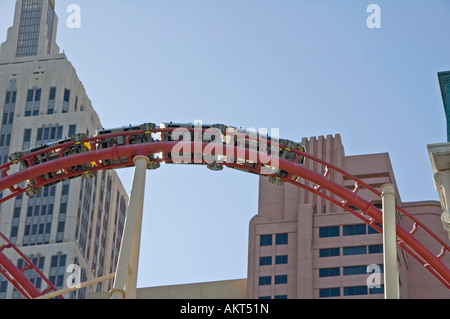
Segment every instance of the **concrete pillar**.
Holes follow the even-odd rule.
[[[386,184],[382,186],[382,194],[383,230],[383,247],[384,277],[384,281],[385,299],[399,299],[399,279],[397,259],[397,244],[396,227],[395,188],[393,184]]]
[[[126,217],[119,256],[115,279],[113,288],[110,292],[111,299],[132,299],[136,297],[136,287],[139,255],[141,232],[141,227],[146,175],[147,166],[149,162],[149,158],[144,156],[137,156],[134,158],[135,168],[128,208],[127,207]]]

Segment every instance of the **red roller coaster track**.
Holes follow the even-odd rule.
[[[50,148],[59,152],[59,157],[53,160],[29,167],[14,173],[10,173],[11,168],[15,163],[10,162],[0,166],[0,191],[9,190],[10,194],[0,199],[0,205],[6,201],[26,192],[29,188],[22,188],[18,185],[27,180],[34,180],[33,188],[37,188],[69,178],[78,177],[88,172],[74,172],[71,168],[88,163],[95,163],[89,171],[94,172],[100,170],[121,168],[134,166],[133,157],[140,155],[148,156],[149,154],[170,153],[174,146],[183,147],[198,151],[200,143],[203,154],[208,143],[154,141],[150,143],[134,144],[129,143],[131,134],[144,133],[135,131],[103,135],[87,138],[82,141],[91,145],[91,151],[72,155],[68,155],[63,151],[68,147],[73,146],[76,142],[69,142]],[[292,150],[296,155],[296,160],[300,156],[304,156],[305,160],[320,163],[324,168],[324,175],[320,174],[286,159],[279,158],[279,168],[289,173],[284,177],[280,177],[283,181],[307,190],[326,199],[349,212],[382,233],[382,213],[371,201],[364,200],[358,193],[364,188],[381,198],[381,193],[357,178],[337,167],[301,151]],[[443,260],[444,255],[449,253],[450,246],[437,236],[429,229],[397,204],[397,213],[402,215],[402,220],[408,219],[413,227],[409,231],[397,223],[397,245],[411,256],[450,290],[450,270]],[[4,235],[0,236],[7,244],[0,247],[0,273],[13,284],[25,298],[34,298],[56,289],[45,277]],[[233,154],[235,158],[245,153],[245,158],[258,158],[256,167],[249,167],[245,166],[245,170],[259,174],[264,163],[259,159],[268,155],[254,150],[227,144],[220,144],[220,148],[216,145],[214,150],[221,150],[223,154]],[[49,287],[41,293],[24,274],[24,270],[33,268]],[[28,266],[23,269],[17,268],[2,252],[8,248],[12,249],[22,257]],[[96,145],[100,140],[120,136],[124,137],[126,144],[119,146],[115,145],[109,148],[97,149]],[[353,190],[337,183],[329,178],[331,170],[353,181],[355,186]],[[422,244],[415,236],[420,229],[421,234],[427,234],[433,242],[433,246],[440,247],[437,252],[433,252]],[[51,150],[47,148],[24,156],[19,160],[29,162],[38,155]],[[55,171],[63,171],[64,175],[53,178],[46,179],[41,176]],[[243,165],[223,161],[223,165],[228,167],[242,169]],[[107,164],[106,159],[122,159],[119,164]],[[162,129],[156,128],[152,133],[173,131],[175,129]],[[301,182],[302,179],[316,185],[312,187]],[[170,162],[170,160],[158,158],[154,162]],[[328,190],[331,195],[327,195],[323,190]],[[279,148],[284,148],[282,144],[278,144]],[[294,175],[300,179],[290,178]]]

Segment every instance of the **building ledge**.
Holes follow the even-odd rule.
[[[428,150],[432,167],[433,172],[433,176],[435,187],[438,192],[440,199],[441,205],[443,212],[441,217],[443,226],[448,233],[450,239],[450,207],[449,209],[450,201],[450,143],[442,143],[436,144],[428,145]]]

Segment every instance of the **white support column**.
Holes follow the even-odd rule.
[[[127,299],[136,299],[136,292],[138,272],[139,259],[141,238],[142,222],[143,215],[144,193],[144,188],[142,188],[142,193],[141,198],[143,199],[139,201],[140,206],[138,212],[135,229],[134,231],[132,245],[131,253],[129,263],[128,274],[125,289]],[[148,162],[144,165],[147,166]]]
[[[383,233],[383,247],[384,277],[384,281],[385,299],[399,299],[399,278],[397,260],[397,244],[396,227],[395,188],[393,184],[386,184],[381,187],[382,191]]]
[[[146,175],[147,166],[149,162],[149,158],[145,156],[137,156],[134,158],[135,168],[133,180],[123,233],[119,257],[113,289],[110,292],[111,299],[131,299],[136,297],[136,287],[138,267],[141,232],[141,227]]]

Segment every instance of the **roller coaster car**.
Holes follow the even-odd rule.
[[[38,146],[34,148],[21,152],[17,152],[10,155],[9,158],[13,163],[20,163],[24,169],[60,158],[80,153],[86,152],[91,150],[90,144],[82,140],[86,138],[86,134],[77,134],[70,138],[55,142]],[[37,184],[39,180],[49,181],[59,177],[82,171],[85,178],[95,176],[95,173],[89,172],[95,165],[95,163],[87,163],[64,169],[59,169],[40,176],[35,180],[28,181],[29,185],[29,189],[27,191],[27,195],[31,196],[35,195],[39,192],[39,188],[33,189],[33,185]],[[46,184],[46,186],[50,186],[59,182],[60,180]],[[75,142],[71,145],[61,146],[70,142]],[[69,179],[76,177],[70,175]]]
[[[219,124],[210,125],[210,124],[195,125],[191,123],[161,123],[160,126],[161,129],[169,128],[178,129],[188,129],[190,132],[190,141],[197,142],[211,142],[215,141],[217,136],[220,137],[221,133],[221,128],[226,127],[225,125]],[[187,138],[181,133],[185,133],[180,130],[173,138],[173,132],[162,132],[161,136],[161,141],[187,141]],[[217,130],[217,134],[211,134],[213,129]],[[200,134],[196,136],[196,130],[201,130]],[[209,130],[209,134],[205,134],[202,130]]]
[[[96,136],[100,137],[104,135],[125,133],[130,132],[136,131],[140,131],[140,133],[114,136],[112,137],[107,137],[100,140],[98,142],[97,148],[100,149],[112,147],[114,145],[120,146],[128,144],[137,144],[153,142],[152,134],[152,130],[156,129],[156,125],[152,123],[145,123],[140,125],[132,126],[109,129],[105,129],[97,131]]]
[[[299,143],[284,139],[280,139],[279,142],[280,146],[279,151],[279,157],[290,161],[300,165],[304,165],[304,156],[298,153],[298,159],[296,153],[292,151],[293,149],[302,152],[306,151],[305,147],[300,143]],[[269,176],[268,181],[276,185],[283,185],[285,182],[281,179],[286,177],[290,174],[286,171],[279,169],[273,176]],[[291,180],[296,181],[298,178],[297,174],[290,177]]]
[[[258,133],[230,126],[223,130],[222,131],[222,137],[226,144],[259,152],[261,149],[260,143],[263,141]],[[234,167],[236,169],[259,175],[260,173],[252,169],[258,169],[258,164],[257,159],[255,159],[248,157],[244,154],[239,154],[239,150],[235,156],[226,156],[226,161],[229,163],[234,163],[239,165],[243,167]],[[265,151],[270,154],[270,146]],[[263,137],[266,139],[268,137]],[[250,170],[245,168],[250,168]]]
[[[97,143],[97,149],[103,149],[115,146],[120,146],[132,144],[138,144],[155,142],[152,136],[152,132],[157,126],[153,123],[145,123],[140,125],[116,128],[112,129],[105,129],[97,131],[96,136],[101,137],[105,135],[116,134],[115,136],[107,137],[99,139]],[[118,159],[107,159],[102,161],[105,166],[129,163],[129,157],[123,157]],[[149,165],[149,169],[154,169],[159,167],[159,163],[151,162]],[[148,154],[149,159],[153,161],[155,158],[153,154]],[[135,130],[137,134],[127,134],[119,135],[122,133],[134,132]]]
[[[221,139],[222,133],[222,129],[226,128],[226,126],[222,124],[202,124],[201,126],[190,123],[161,123],[159,127],[163,129],[167,128],[180,129],[174,136],[173,131],[165,132],[161,132],[160,137],[162,141],[184,141],[213,143],[212,142],[223,144],[223,140]],[[223,169],[223,165],[217,162],[219,161],[218,155],[210,155],[211,158],[204,158],[204,156],[201,152],[196,154],[191,152],[190,155],[190,164],[203,164],[203,159],[207,159],[210,163],[206,167],[214,171],[219,171]],[[172,153],[163,153],[163,160],[168,163],[173,163]],[[186,137],[186,131],[181,129],[185,129],[189,130],[189,135]],[[186,153],[185,157],[189,158],[189,157]],[[180,156],[183,156],[180,151]]]

